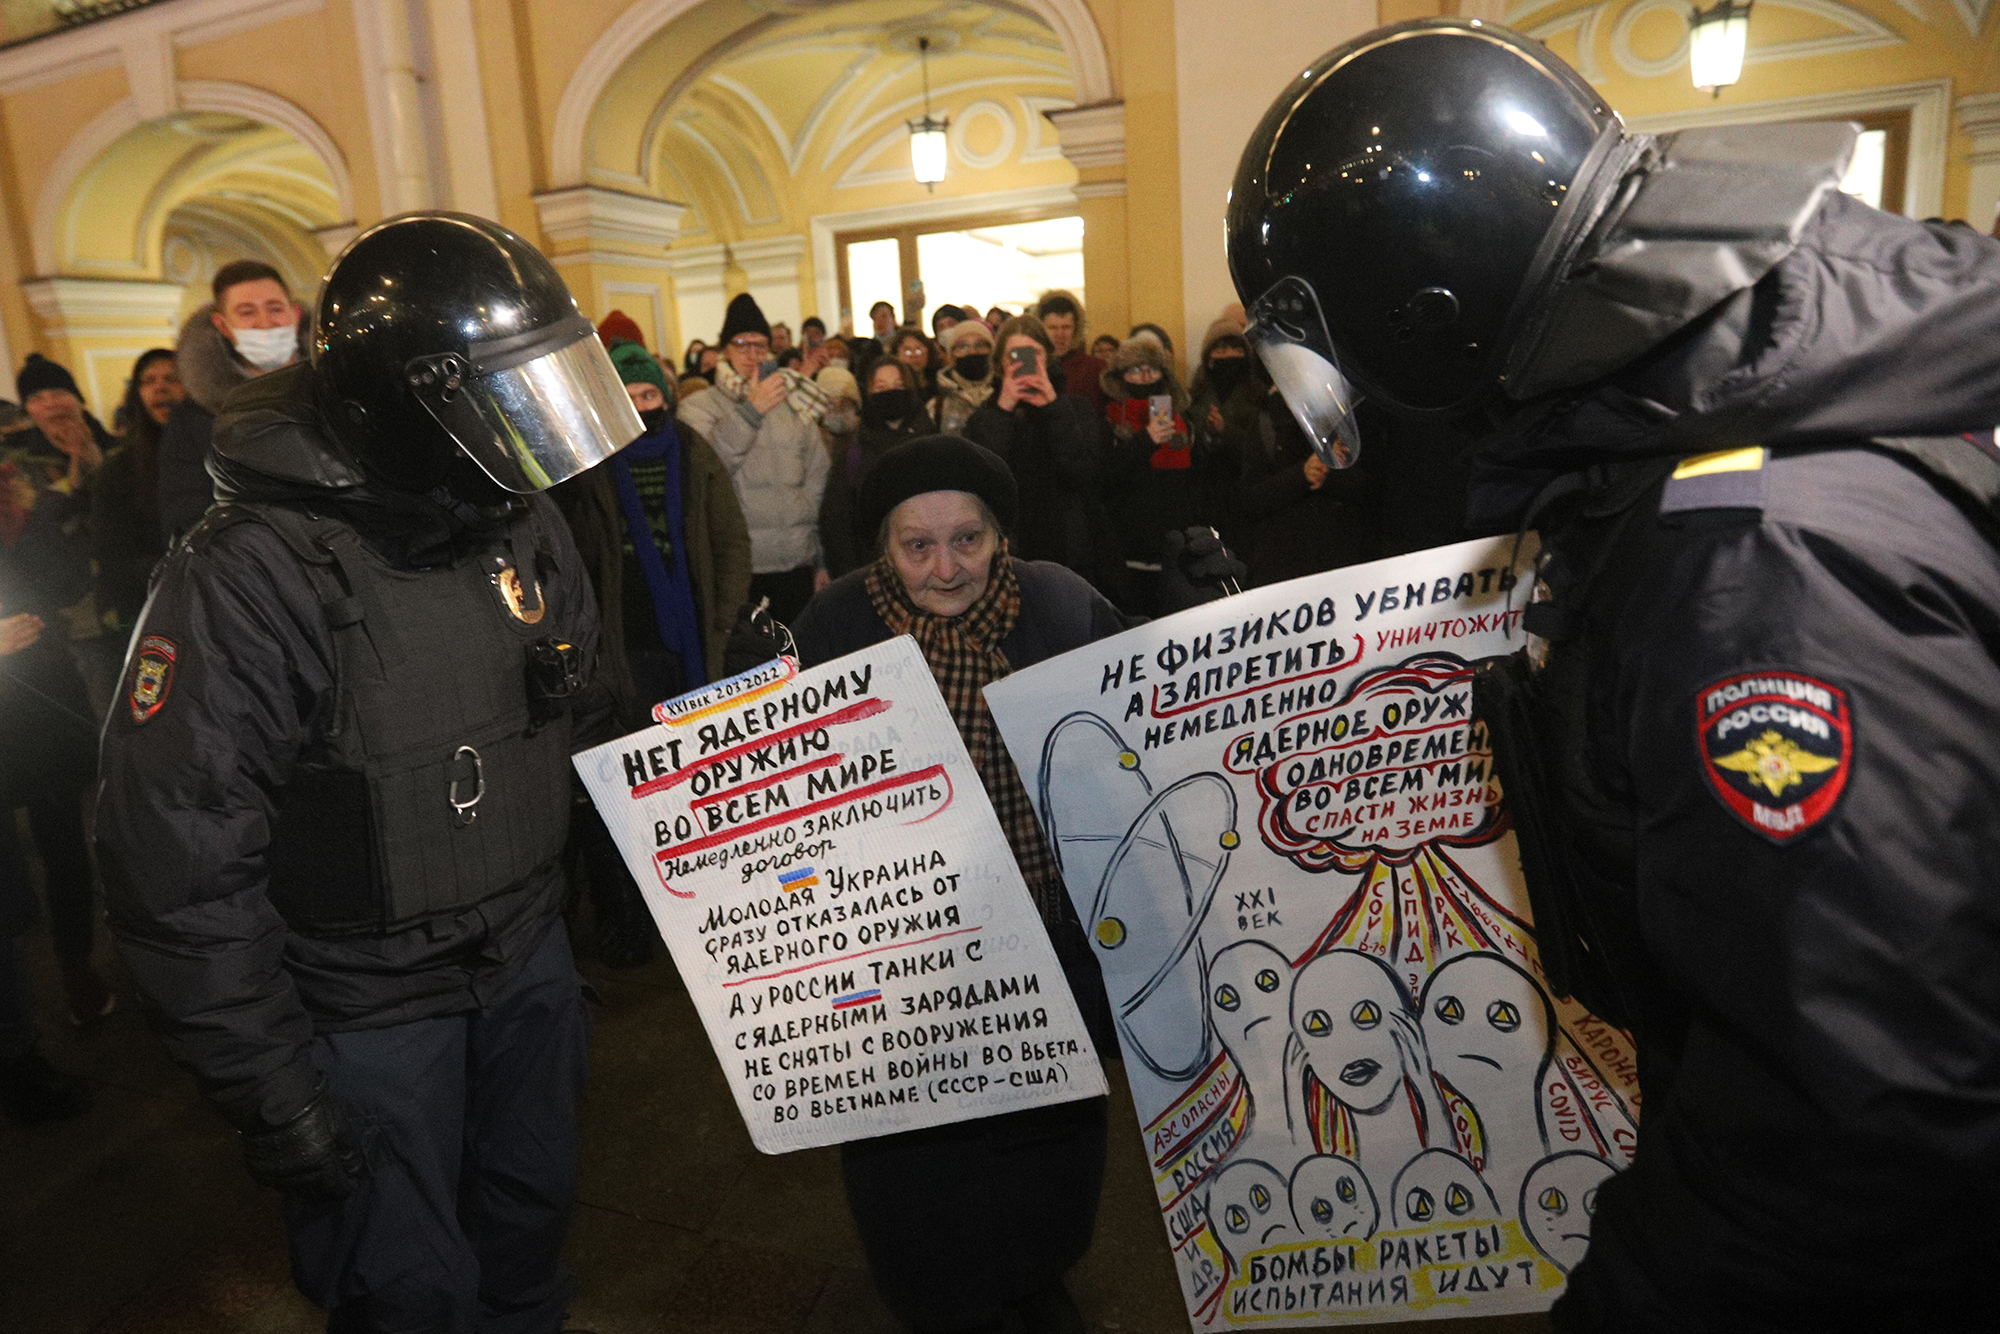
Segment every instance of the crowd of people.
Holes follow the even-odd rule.
[[[643,725],[651,705],[759,662],[787,624],[805,661],[818,662],[894,633],[912,633],[939,664],[984,664],[950,700],[999,809],[1028,808],[976,690],[983,681],[1184,604],[1188,584],[1162,555],[1189,530],[1213,529],[1248,557],[1250,582],[1268,582],[1403,548],[1377,521],[1381,482],[1364,469],[1328,473],[1250,352],[1237,308],[1206,330],[1185,381],[1171,337],[1155,323],[1092,339],[1078,298],[1053,290],[1022,312],[940,305],[923,328],[877,302],[865,333],[770,323],[748,293],[732,299],[715,341],[693,340],[677,361],[656,351],[628,315],[609,311],[596,332],[644,430],[609,461],[552,488],[597,605],[596,676],[623,731]],[[144,724],[172,687],[173,653],[127,657],[167,553],[201,540],[217,498],[282,500],[297,488],[262,476],[247,417],[310,415],[290,386],[252,404],[237,391],[306,360],[313,318],[274,268],[250,259],[224,266],[175,343],[140,355],[109,427],[93,416],[68,369],[36,354],[18,372],[21,406],[0,435],[0,818],[0,1106],[19,1122],[64,1119],[88,1106],[87,1087],[42,1056],[23,948],[45,900],[69,1024],[90,1026],[119,1004],[94,962],[104,884],[89,835],[103,719]],[[886,1297],[920,1329],[966,1309],[1025,1312],[1031,1328],[1068,1328],[1073,1312],[1061,1276],[1089,1242],[1106,1135],[1102,1102],[870,1142],[846,1155],[849,1193]],[[573,812],[565,860],[591,911],[597,958],[610,967],[640,966],[661,948],[642,894],[588,803]],[[907,1214],[913,1184],[948,1176],[1052,1220],[1043,1250],[1008,1269],[984,1264],[981,1235]],[[1030,817],[1009,828],[1049,928],[1100,1043],[1115,1050],[1090,957]],[[30,851],[41,865],[42,897],[33,891]],[[902,1283],[922,1255],[924,1284]],[[314,466],[340,470],[337,448]]]
[[[1021,312],[939,304],[924,329],[877,301],[864,334],[830,330],[819,317],[772,325],[748,293],[733,298],[717,338],[691,340],[678,361],[656,354],[630,316],[610,311],[598,329],[648,431],[614,461],[556,492],[594,579],[621,715],[636,727],[650,703],[723,676],[730,637],[754,606],[789,624],[830,581],[874,562],[880,543],[859,499],[870,468],[896,446],[939,432],[976,442],[1009,465],[1021,500],[1008,537],[1014,558],[1067,566],[1125,615],[1157,615],[1163,541],[1190,526],[1215,528],[1260,585],[1461,537],[1449,491],[1413,482],[1463,467],[1464,440],[1445,437],[1376,455],[1410,474],[1411,486],[1368,465],[1329,473],[1245,343],[1241,308],[1226,310],[1204,333],[1184,383],[1170,335],[1153,322],[1091,338],[1082,302],[1055,289]],[[7,808],[28,810],[72,1023],[88,1024],[118,1003],[92,963],[94,902],[82,807],[94,768],[95,723],[110,705],[153,567],[214,501],[208,465],[216,417],[233,389],[304,358],[312,319],[274,267],[244,259],[222,267],[174,345],[139,356],[109,428],[91,414],[69,370],[34,354],[16,377],[21,403],[0,431],[0,653],[6,656],[2,699],[46,698],[45,707],[0,706],[0,729],[20,762],[7,765]],[[0,951],[10,1018],[0,1017],[0,1094],[15,1114],[63,1113],[81,1106],[82,1090],[38,1055],[18,959]],[[643,964],[658,946],[650,921],[600,828],[579,841],[592,885],[601,956],[613,964]],[[0,821],[0,925],[9,951],[37,914],[14,821]]]

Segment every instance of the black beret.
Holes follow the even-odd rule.
[[[1009,466],[998,455],[959,436],[938,434],[917,438],[887,451],[869,468],[862,478],[857,509],[858,531],[871,539],[891,512],[908,498],[936,491],[956,491],[974,494],[986,503],[1005,531],[1012,528],[1017,512],[1017,487]]]

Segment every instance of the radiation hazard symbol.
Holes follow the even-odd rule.
[[[1751,829],[1776,843],[1786,843],[1811,829],[1832,811],[1846,786],[1853,745],[1848,701],[1844,691],[1816,678],[1787,670],[1732,674],[1701,689],[1696,696],[1698,743],[1708,784],[1727,809]]]

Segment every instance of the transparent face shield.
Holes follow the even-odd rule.
[[[519,494],[545,490],[600,463],[644,433],[645,428],[603,346],[588,321],[579,317],[523,335],[472,345],[467,356],[451,353],[414,359],[405,368],[411,388],[435,420],[499,486]]]
[[[1358,396],[1340,369],[1314,290],[1299,278],[1290,275],[1268,289],[1248,310],[1251,323],[1244,336],[1261,360],[1320,459],[1331,469],[1350,467],[1359,458],[1360,442],[1354,411]]]

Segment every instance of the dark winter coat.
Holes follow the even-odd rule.
[[[207,468],[217,417],[228,394],[258,374],[236,354],[233,345],[213,324],[214,305],[210,302],[192,313],[182,327],[175,349],[175,370],[188,396],[174,408],[163,428],[158,449],[158,510],[163,543],[191,529],[214,500],[214,484]],[[308,311],[300,317],[300,357],[305,357],[312,318]]]
[[[155,713],[142,723],[128,707],[133,681],[123,682],[104,733],[97,839],[112,930],[175,1058],[193,1071],[207,1096],[239,1127],[280,1124],[304,1107],[317,1079],[309,1049],[315,1033],[381,1027],[473,1009],[501,994],[555,927],[565,894],[560,868],[550,862],[472,909],[385,934],[318,936],[290,927],[271,901],[267,860],[277,806],[299,759],[334,721],[336,655],[328,611],[300,561],[274,529],[261,521],[215,525],[168,555],[139,634],[172,641],[172,670]],[[221,501],[253,501],[325,514],[347,523],[393,569],[486,560],[496,549],[491,522],[368,482],[341,456],[320,425],[300,370],[274,372],[231,400],[217,426],[215,470]],[[546,609],[537,629],[577,646],[587,664],[597,650],[597,617],[585,567],[548,500],[531,497],[550,544],[538,574]],[[610,710],[602,694],[591,693],[580,705],[571,740],[579,747],[603,738]],[[343,476],[349,484],[332,488],[306,479]],[[449,662],[404,667],[451,672]]]
[[[2000,570],[1988,517],[1870,438],[1974,432],[1988,452],[2000,413],[2000,244],[1967,230],[1909,222],[1833,193],[1777,267],[1606,380],[1535,406],[1512,431],[1482,447],[1472,506],[1491,527],[1518,524],[1535,494],[1574,488],[1543,511],[1553,652],[1538,680],[1552,725],[1521,745],[1566,779],[1545,797],[1569,820],[1597,945],[1638,1039],[1644,1110],[1636,1163],[1599,1190],[1590,1248],[1556,1313],[1558,1329],[1942,1327],[1976,1289],[2000,1235],[2000,880]],[[1679,459],[1747,446],[1720,471],[1667,476]],[[1860,1237],[1870,1277],[1855,1282]]]
[[[850,436],[836,438],[837,447],[844,439],[845,447],[836,449],[821,509],[820,532],[828,572],[835,577],[873,562],[875,534],[862,532],[856,526],[856,505],[861,479],[881,456],[897,446],[929,432],[931,422],[921,415],[908,421],[886,426],[862,425]]]
[[[1102,494],[1122,560],[1150,567],[1161,562],[1165,534],[1193,525],[1216,526],[1227,515],[1225,506],[1233,483],[1223,442],[1213,434],[1196,431],[1189,415],[1191,406],[1164,350],[1150,339],[1133,339],[1121,346],[1099,378],[1110,441]],[[1172,400],[1175,433],[1167,446],[1156,444],[1149,433],[1150,397],[1163,394]],[[1140,364],[1159,370],[1162,378],[1137,391],[1122,379],[1124,371]]]
[[[1242,545],[1238,553],[1249,568],[1249,586],[1267,585],[1373,559],[1376,550],[1375,495],[1370,452],[1365,445],[1354,467],[1329,472],[1316,490],[1308,482],[1303,470],[1312,448],[1276,390],[1268,388],[1258,404],[1237,495],[1237,526]],[[1366,415],[1361,423],[1364,437],[1371,433]]]
[[[723,666],[726,641],[750,589],[750,535],[728,472],[705,438],[684,423],[675,423],[681,443],[681,486],[689,578],[701,624],[707,680],[716,680],[727,674]],[[619,701],[620,716],[628,719],[652,701],[638,701],[625,660],[626,578],[633,571],[625,553],[627,529],[610,466],[594,468],[551,492],[568,521],[597,595],[605,684]]]
[[[1103,1171],[1106,1136],[1103,1099],[1091,1099],[870,1139],[843,1146],[842,1161],[848,1197],[876,1282],[892,1309],[917,1328],[944,1328],[1020,1300],[1059,1280],[1090,1246]],[[1014,560],[1022,607],[1015,628],[1000,646],[1016,671],[1126,629],[1118,612],[1077,574],[1054,563]],[[890,638],[867,593],[865,567],[837,579],[814,597],[793,627],[804,666],[815,666]],[[1071,921],[1051,936],[1064,973],[1101,1051],[1115,1052],[1100,972],[1079,928]]]
[[[116,613],[118,625],[125,630],[134,624],[143,605],[151,571],[166,550],[159,516],[157,474],[160,429],[148,430],[149,423],[135,424],[126,440],[108,455],[91,488],[92,528],[98,572],[97,591],[99,612]]]
[[[0,659],[0,819],[13,819],[13,809],[63,789],[79,795],[92,777],[94,720],[83,681],[68,646],[62,609],[80,601],[89,590],[89,568],[63,529],[61,496],[45,492],[39,498],[16,544],[0,548],[0,618],[31,613],[46,623],[36,643]]]
[[[997,394],[970,416],[963,435],[999,455],[1013,470],[1019,493],[1018,517],[1009,541],[1018,560],[1050,560],[1074,570],[1107,593],[1120,587],[1118,559],[1098,490],[1107,465],[1107,428],[1085,399],[1062,394],[1046,407],[1018,403],[1011,412],[1000,409]]]

